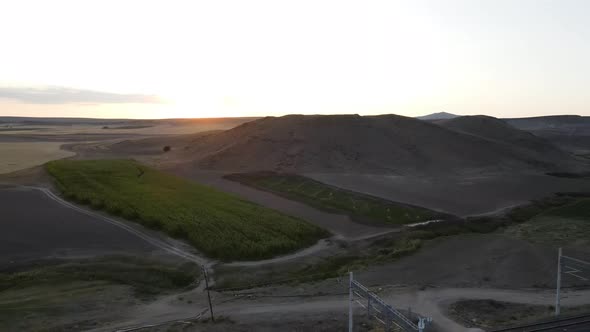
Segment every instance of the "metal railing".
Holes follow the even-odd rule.
[[[423,332],[428,324],[432,322],[432,318],[419,317],[417,323],[415,323],[401,312],[392,307],[359,282],[353,279],[353,272],[350,272],[349,289],[349,332],[352,332],[353,322],[353,306],[354,302],[358,303],[361,307],[366,308],[368,317],[375,319],[385,326],[386,330],[389,331],[393,325],[397,326],[403,330],[412,332],[416,331]],[[360,301],[359,299],[365,300]]]

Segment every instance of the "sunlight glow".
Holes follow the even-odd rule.
[[[389,1],[127,1],[23,0],[3,3],[0,19],[0,36],[3,47],[0,57],[1,86],[59,86],[117,93],[157,94],[166,102],[159,104],[87,104],[43,105],[20,103],[0,98],[1,115],[25,114],[43,116],[54,111],[64,116],[126,117],[202,117],[279,115],[291,113],[394,113],[412,115],[443,111],[466,114],[481,113],[524,115],[534,109],[538,114],[564,111],[587,113],[590,96],[571,86],[587,86],[590,69],[585,59],[590,55],[590,45],[573,36],[588,34],[588,24],[582,24],[583,17],[573,1],[560,2],[560,10],[538,6],[536,1],[481,1],[479,6],[468,1]],[[546,92],[550,88],[555,96],[547,100]],[[523,14],[532,24],[522,25]]]

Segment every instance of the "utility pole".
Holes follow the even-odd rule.
[[[208,299],[209,306],[210,310],[210,314],[212,322],[214,322],[214,316],[212,306],[208,281],[208,275],[207,270],[205,266],[203,266],[202,269],[203,269],[206,286],[206,288]]]
[[[353,332],[353,273],[351,270],[349,273],[349,332]]]
[[[562,249],[561,246],[558,250],[558,256],[557,277],[556,293],[555,306],[555,316],[559,316],[560,314],[560,297],[561,277],[561,265]]]

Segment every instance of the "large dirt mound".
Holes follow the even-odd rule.
[[[560,160],[565,160],[569,159],[569,155],[555,146],[546,139],[536,136],[529,132],[518,129],[499,119],[488,116],[479,115],[477,116],[464,116],[452,119],[436,122],[446,128],[460,132],[480,137],[485,139],[510,145],[514,149],[518,149],[522,154],[527,156],[531,159]]]
[[[586,116],[570,115],[564,115],[562,116],[551,116],[527,118],[509,119],[504,120],[509,124],[520,129],[529,131],[540,137],[543,137],[562,149],[580,155],[590,156],[590,117]]]
[[[291,115],[282,117],[269,117],[246,123],[230,130],[198,139],[185,151],[199,167],[207,169],[226,170],[274,170],[296,172],[350,172],[392,174],[431,174],[477,170],[497,171],[514,170],[555,170],[568,157],[564,154],[547,154],[541,149],[535,150],[525,146],[513,146],[520,143],[518,138],[509,144],[505,142],[446,128],[436,124],[396,115],[365,116],[351,115],[338,115],[314,116]]]

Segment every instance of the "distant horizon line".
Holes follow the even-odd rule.
[[[4,116],[0,115],[0,119],[66,119],[73,120],[77,119],[92,120],[121,120],[119,121],[130,120],[156,121],[161,120],[184,120],[207,119],[250,119],[269,117],[281,117],[293,115],[316,116],[347,115],[368,116],[395,115],[413,118],[418,118],[443,113],[454,115],[458,117],[469,116],[487,116],[502,119],[514,119],[533,118],[556,117],[588,117],[588,116],[577,114],[564,114],[542,115],[519,117],[497,117],[485,114],[477,114],[465,115],[446,112],[437,112],[416,116],[407,116],[394,113],[386,113],[367,115],[361,115],[357,113],[342,113],[320,114],[307,114],[295,113],[280,115],[250,116],[231,116],[209,117],[182,117],[160,118],[109,118],[95,117],[63,116],[48,117],[38,116],[20,116],[16,115]]]

